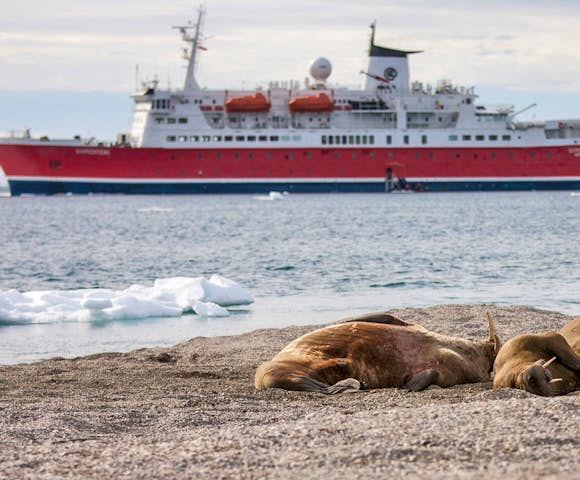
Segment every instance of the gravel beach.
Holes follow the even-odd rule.
[[[255,392],[253,382],[255,369],[293,339],[317,327],[305,326],[279,329],[264,329],[233,337],[195,338],[170,348],[142,349],[126,353],[106,353],[71,359],[58,358],[27,364],[0,367],[0,479],[48,478],[168,478],[298,478],[303,479],[326,478],[578,478],[580,467],[580,395],[545,398],[514,390],[491,390],[491,383],[461,385],[447,389],[433,387],[418,393],[387,389],[333,396],[275,390]],[[560,329],[572,317],[523,306],[501,307],[490,305],[447,305],[390,311],[402,319],[441,333],[469,338],[487,338],[486,311],[491,313],[502,341],[520,333]]]

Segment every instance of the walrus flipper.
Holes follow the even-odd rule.
[[[414,375],[402,388],[410,391],[417,392],[423,390],[433,384],[438,375],[438,371],[433,369],[426,369]]]
[[[580,355],[575,352],[570,346],[564,337],[560,334],[556,334],[553,338],[552,349],[553,353],[557,358],[558,361],[570,369],[579,373],[580,373]]]
[[[330,395],[334,394],[349,393],[359,392],[365,389],[365,385],[353,378],[348,378],[338,382],[333,385],[326,388],[326,393]]]
[[[385,312],[376,312],[367,314],[347,319],[340,323],[359,322],[363,322],[384,324],[404,326],[410,326],[411,324],[403,321],[392,315]]]

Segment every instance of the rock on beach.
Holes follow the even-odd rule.
[[[416,394],[389,388],[333,397],[278,390],[254,391],[253,380],[255,368],[296,337],[314,329],[316,325],[263,330],[230,337],[195,338],[169,348],[142,349],[124,353],[105,353],[72,359],[56,358],[28,364],[0,367],[0,479],[96,478],[132,479],[137,478],[287,479],[350,478],[552,478],[573,479],[580,473],[580,395],[546,398],[513,389],[491,390],[491,383],[461,385],[447,389],[432,387]],[[431,307],[391,310],[400,318],[443,334],[482,339],[488,335],[486,313],[491,312],[503,341],[519,333],[557,330],[572,318],[565,315],[524,306],[466,305],[444,305]]]

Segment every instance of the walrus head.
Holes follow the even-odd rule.
[[[553,394],[551,384],[563,380],[559,378],[552,378],[552,374],[546,367],[556,360],[556,357],[553,358],[546,362],[542,360],[537,361],[524,370],[520,375],[517,381],[522,389],[534,394],[544,396],[550,396]]]

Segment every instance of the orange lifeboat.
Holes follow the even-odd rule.
[[[226,110],[228,113],[243,112],[265,112],[270,110],[270,103],[264,95],[260,93],[255,93],[247,96],[233,97],[226,101]]]
[[[327,94],[323,93],[318,93],[315,95],[293,97],[289,102],[289,108],[291,112],[309,112],[332,111],[334,108],[333,102]]]

